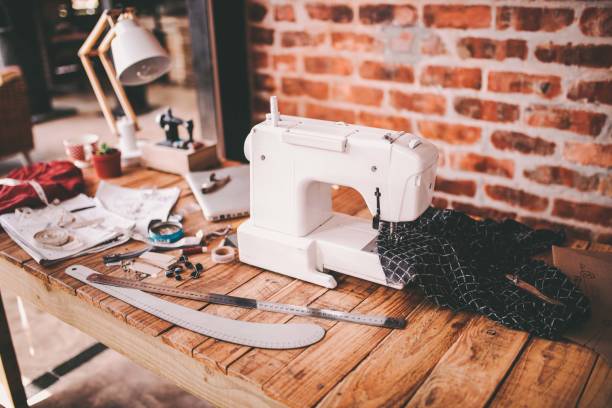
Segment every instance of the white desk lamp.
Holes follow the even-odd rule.
[[[135,21],[133,8],[105,10],[101,15],[96,25],[80,49],[78,53],[107,123],[114,134],[119,137],[119,147],[124,158],[140,157],[140,152],[136,144],[135,131],[139,129],[137,118],[124,90],[123,85],[131,86],[147,84],[167,73],[170,68],[170,58],[153,35]],[[102,87],[93,67],[91,58],[95,56],[99,57],[121,106],[128,119],[127,123],[122,123],[119,128],[106,99]],[[108,55],[109,47],[112,51],[114,66]],[[107,28],[108,30],[100,42],[99,41]]]

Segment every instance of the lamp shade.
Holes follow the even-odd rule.
[[[168,55],[153,35],[148,30],[138,25],[133,19],[124,19],[117,22],[114,28],[115,32],[115,36],[111,43],[111,48],[116,71],[117,77],[122,84],[130,86],[146,84],[153,81],[168,72],[170,68],[170,59]]]

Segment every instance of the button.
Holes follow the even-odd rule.
[[[412,138],[408,143],[408,147],[412,149],[413,149],[420,145],[421,144],[421,140],[418,138]]]

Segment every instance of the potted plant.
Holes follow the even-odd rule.
[[[118,149],[110,147],[105,143],[103,143],[93,156],[93,163],[97,176],[102,179],[118,177],[122,175],[121,168],[121,153]]]

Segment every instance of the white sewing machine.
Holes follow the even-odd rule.
[[[377,220],[392,222],[410,221],[419,217],[429,206],[433,191],[438,156],[437,149],[431,143],[408,133],[284,115],[278,113],[276,98],[271,97],[271,112],[265,121],[254,126],[247,138],[244,147],[245,154],[250,163],[250,219],[238,228],[240,261],[330,288],[336,287],[336,280],[324,270],[332,270],[389,286],[398,287],[387,282],[376,251]],[[374,218],[374,222],[354,216],[332,212],[332,188],[334,184],[351,187],[361,194]]]

